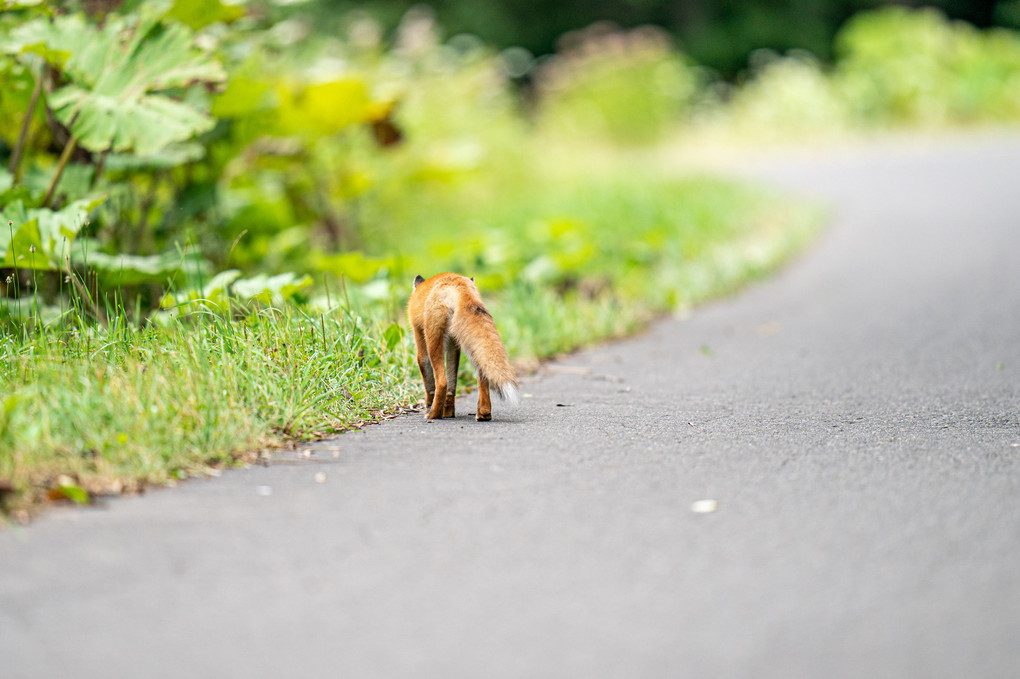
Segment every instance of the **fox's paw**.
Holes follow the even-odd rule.
[[[491,413],[478,413],[476,416],[476,421],[482,422],[483,421],[491,421],[492,418]]]

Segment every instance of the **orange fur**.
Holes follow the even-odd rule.
[[[418,365],[423,379],[426,394],[427,420],[454,416],[454,403],[461,348],[465,351],[478,370],[479,398],[476,419],[482,421],[491,420],[490,387],[496,389],[501,397],[516,402],[519,398],[519,384],[491,316],[485,307],[472,279],[453,273],[442,273],[425,280],[417,276],[407,309],[408,317],[415,339]]]

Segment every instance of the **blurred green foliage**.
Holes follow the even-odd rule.
[[[363,284],[392,268],[391,245],[408,228],[402,204],[470,179],[497,163],[515,166],[525,126],[496,56],[474,40],[439,44],[429,14],[410,12],[390,45],[373,22],[353,16],[342,39],[317,37],[305,21],[261,15],[258,8],[223,5],[215,12],[196,0],[126,4],[117,12],[100,17],[80,12],[53,15],[47,5],[30,5],[2,15],[0,120],[4,120],[0,204],[11,223],[0,241],[0,266],[7,265],[0,291],[5,298],[31,297],[57,304],[64,295],[78,296],[75,308],[101,318],[111,307],[134,314],[136,322],[163,315],[159,307],[189,299],[222,308],[227,300],[307,299],[308,274],[341,276]],[[76,219],[44,239],[37,226]],[[291,275],[303,285],[278,283]]]
[[[1015,123],[1020,121],[1020,34],[1006,29],[979,30],[964,22],[951,21],[933,8],[913,10],[895,7],[856,16],[836,36],[836,60],[827,67],[805,52],[794,52],[784,56],[769,52],[758,53],[752,63],[754,68],[744,85],[731,91],[727,105],[719,108],[715,121],[750,136],[788,138],[807,134],[908,126],[932,126]]]
[[[537,56],[555,53],[562,34],[596,22],[611,21],[626,28],[653,24],[667,31],[693,60],[732,80],[749,66],[749,55],[762,48],[781,53],[796,49],[809,51],[824,63],[833,59],[833,38],[846,21],[856,14],[891,5],[917,5],[896,0],[682,0],[512,0],[430,0],[440,22],[451,34],[470,33],[499,48],[521,46]],[[982,27],[998,26],[1020,29],[1020,4],[1015,0],[928,0],[922,4],[935,7],[949,16]],[[393,26],[417,0],[306,0],[304,10],[312,15],[323,30],[334,30],[343,15],[353,10],[369,10],[387,26]]]
[[[781,139],[806,133],[843,132],[852,126],[852,112],[831,78],[815,58],[808,53],[796,52],[783,57],[771,52],[758,52],[756,56],[753,76],[741,87],[733,91],[725,107],[713,117],[713,122],[724,126],[735,134],[760,140]]]
[[[538,69],[534,77],[540,105],[538,111],[539,122],[554,133],[590,135],[622,142],[652,142],[660,140],[690,109],[695,96],[701,86],[702,76],[685,57],[675,50],[666,34],[652,27],[623,31],[612,25],[603,23],[564,36],[562,50]]]
[[[839,57],[833,79],[854,117],[864,122],[914,122],[927,124],[951,122],[991,122],[1016,121],[1020,116],[1020,40],[1015,33],[1000,29],[983,32],[966,23],[947,21],[943,15],[931,9],[913,10],[894,8],[854,18],[838,36],[836,46]]]
[[[649,196],[646,173],[634,182],[602,181],[589,167],[602,146],[656,144],[679,129],[702,130],[706,124],[745,136],[768,138],[886,126],[1012,122],[1020,119],[1020,38],[1004,28],[982,31],[932,10],[885,9],[857,16],[836,35],[834,62],[828,65],[806,52],[755,52],[745,81],[733,86],[714,79],[658,28],[623,30],[605,22],[563,36],[558,53],[538,61],[524,49],[498,51],[465,34],[443,41],[432,11],[418,6],[403,14],[391,36],[361,11],[338,17],[335,35],[314,24],[325,4],[163,0],[159,2],[89,3],[77,11],[27,1],[0,15],[0,211],[0,296],[14,326],[24,321],[24,298],[50,322],[71,311],[101,319],[122,312],[138,323],[155,322],[202,306],[239,311],[289,300],[308,304],[324,294],[324,281],[342,279],[350,298],[395,309],[406,278],[441,269],[474,270],[490,291],[517,283],[567,288],[587,279],[625,280],[649,252],[668,249],[678,233],[655,231],[648,241],[605,224],[600,215],[614,214],[618,225],[643,208],[632,196]],[[524,75],[531,84],[522,94],[513,82]],[[609,159],[616,177],[631,172]]]

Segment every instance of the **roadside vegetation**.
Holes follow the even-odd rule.
[[[401,311],[414,275],[452,270],[474,275],[512,355],[523,365],[635,330],[655,316],[696,303],[767,273],[804,247],[823,222],[820,209],[717,178],[675,175],[659,155],[659,143],[681,132],[726,129],[736,135],[906,125],[1008,123],[1020,119],[1020,42],[1012,32],[978,32],[929,12],[890,10],[858,18],[840,35],[836,65],[824,66],[804,55],[768,56],[742,86],[721,85],[653,29],[624,31],[598,25],[567,37],[562,52],[537,64],[523,49],[498,52],[465,35],[443,40],[428,11],[412,9],[392,36],[364,15],[351,15],[343,35],[322,35],[289,4],[130,1],[101,17],[22,0],[0,15],[0,434],[0,503],[19,518],[45,498],[81,501],[210,472],[293,440],[325,436],[409,407],[421,397]]]

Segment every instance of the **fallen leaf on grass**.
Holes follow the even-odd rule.
[[[69,500],[80,505],[85,505],[90,503],[90,496],[88,492],[80,486],[70,477],[62,474],[57,480],[56,485],[47,492],[47,499],[54,501]]]

